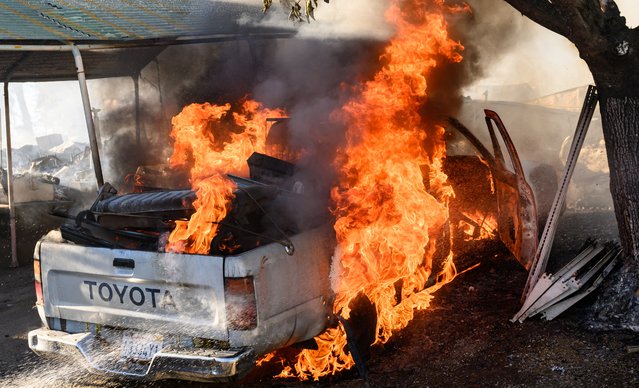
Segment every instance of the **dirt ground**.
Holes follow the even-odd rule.
[[[598,332],[590,330],[584,320],[583,307],[571,310],[553,321],[531,319],[522,323],[510,323],[510,319],[520,307],[519,298],[528,274],[504,250],[483,251],[476,259],[482,263],[478,268],[460,275],[455,281],[438,291],[429,310],[418,312],[409,326],[395,335],[386,345],[374,347],[367,365],[369,386],[415,386],[551,386],[555,387],[608,386],[639,386],[639,353],[628,354],[625,347],[639,344],[639,334],[624,331]],[[29,266],[16,269],[0,269],[0,385],[16,387],[39,386],[115,387],[132,386],[128,383],[92,377],[76,365],[55,363],[39,359],[27,349],[26,333],[40,324],[33,306],[32,270]],[[559,232],[553,256],[568,258],[587,235],[610,236],[611,215],[569,214]],[[358,387],[367,383],[353,370],[318,382],[301,382],[264,377],[244,384],[251,386],[319,386]],[[193,383],[162,382],[150,385],[155,387],[176,386],[200,386]]]
[[[30,266],[32,262],[33,252],[35,244],[40,238],[49,231],[59,226],[65,219],[49,214],[52,207],[50,204],[42,203],[30,203],[28,204],[19,204],[16,208],[17,252],[20,265]],[[0,209],[0,268],[4,268],[9,267],[11,260],[11,253],[9,225],[9,215],[7,209]]]

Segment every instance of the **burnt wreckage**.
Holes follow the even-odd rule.
[[[164,253],[168,237],[178,223],[191,219],[197,194],[189,188],[163,189],[160,181],[180,182],[166,177],[172,173],[160,166],[138,168],[135,193],[119,195],[110,184],[104,184],[92,206],[76,216],[74,221],[42,238],[34,252],[34,273],[36,280],[37,308],[44,326],[29,333],[29,347],[40,355],[68,354],[97,372],[145,380],[180,378],[202,381],[225,381],[243,376],[255,365],[256,359],[271,351],[289,346],[314,347],[314,338],[341,319],[332,312],[331,268],[336,240],[327,204],[327,190],[294,164],[256,152],[248,158],[249,179],[228,175],[236,186],[228,214],[220,222],[208,255]],[[473,240],[484,235],[500,239],[524,267],[530,268],[537,246],[537,213],[532,190],[528,184],[514,146],[497,113],[485,111],[490,150],[459,122],[451,119],[447,128],[445,170],[456,195],[450,202],[449,228],[442,226],[441,234],[457,241]],[[366,310],[375,308],[362,301],[361,323],[342,322],[355,346],[348,346],[353,353],[372,342],[367,329],[375,330],[374,313],[369,317]],[[434,259],[432,277],[438,273]],[[446,237],[437,241],[450,242]]]
[[[305,185],[294,177],[296,170],[294,164],[255,152],[248,160],[250,179],[227,175],[236,187],[229,213],[219,224],[218,232],[211,243],[210,255],[238,254],[272,242],[280,244],[290,253],[295,248],[288,237],[319,226],[328,221],[328,213],[320,208],[313,211],[304,205],[307,200],[302,193]],[[96,200],[90,208],[79,213],[75,219],[75,223],[60,226],[63,239],[87,246],[152,251],[163,251],[167,236],[175,227],[176,221],[189,219],[194,212],[195,191],[188,189],[167,190],[155,187],[141,187],[141,192],[119,195],[110,184],[106,183],[101,189]],[[306,209],[302,213],[295,209]]]

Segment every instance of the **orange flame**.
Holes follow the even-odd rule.
[[[497,237],[498,221],[493,214],[484,214],[478,211],[472,213],[461,211],[462,215],[467,219],[460,220],[458,228],[464,233],[464,241],[479,240],[489,240]]]
[[[385,15],[396,28],[396,36],[390,41],[381,58],[383,67],[342,110],[341,116],[347,125],[347,145],[340,152],[336,164],[339,175],[339,185],[332,190],[336,220],[334,227],[338,243],[333,263],[336,276],[332,281],[336,296],[333,311],[347,320],[350,314],[349,304],[358,294],[364,293],[375,306],[377,313],[376,343],[387,342],[393,331],[405,327],[413,317],[414,311],[428,307],[434,291],[453,278],[456,273],[450,252],[435,285],[425,289],[431,270],[432,257],[435,249],[433,234],[444,225],[448,217],[448,200],[454,194],[442,169],[445,147],[442,127],[424,123],[419,113],[427,95],[427,79],[440,58],[460,62],[462,46],[448,38],[443,12],[450,11],[441,0],[394,0]],[[344,329],[340,326],[328,330],[316,338],[319,350],[303,350],[294,366],[296,374],[303,379],[332,374],[351,367],[355,362],[347,351]],[[289,367],[280,376],[289,376],[293,373]],[[401,296],[396,291],[397,282],[401,282]]]
[[[339,183],[331,192],[336,220],[334,227],[338,243],[333,262],[332,285],[336,295],[333,312],[348,320],[350,314],[349,303],[362,293],[374,304],[377,313],[376,342],[383,343],[412,320],[415,310],[428,308],[434,291],[457,276],[452,253],[448,253],[434,286],[426,288],[432,269],[436,233],[444,227],[448,218],[448,201],[454,194],[442,169],[442,161],[445,156],[444,129],[432,123],[425,123],[419,113],[427,98],[427,80],[440,60],[460,62],[462,46],[448,38],[444,13],[467,9],[448,8],[442,0],[392,0],[385,17],[396,27],[396,35],[389,43],[380,59],[383,66],[373,79],[362,86],[357,95],[344,106],[339,115],[347,125],[346,144],[339,152],[334,166],[338,172]],[[186,107],[173,121],[172,137],[175,141],[175,151],[171,159],[171,165],[185,165],[191,162],[191,183],[196,192],[195,213],[188,222],[179,222],[169,238],[166,250],[193,253],[208,253],[219,223],[228,211],[234,187],[224,174],[231,173],[240,174],[246,171],[246,159],[255,151],[264,152],[268,130],[264,125],[267,116],[282,116],[282,112],[263,109],[256,101],[245,101],[241,113],[233,113],[233,124],[224,119],[231,105],[194,104]],[[355,362],[348,351],[344,328],[340,325],[329,329],[316,338],[319,350],[303,350],[293,365],[285,367],[281,375],[315,379],[352,367]],[[269,362],[273,354],[264,357],[260,362]]]
[[[246,159],[254,152],[265,152],[268,129],[266,122],[267,117],[284,117],[284,111],[263,108],[258,102],[247,100],[242,103],[240,111],[232,113],[233,121],[224,120],[231,108],[230,104],[216,105],[207,103],[187,105],[173,120],[171,136],[174,140],[174,152],[170,159],[171,166],[179,166],[190,165],[190,182],[196,193],[196,199],[193,204],[195,211],[189,221],[176,222],[176,228],[170,233],[166,251],[207,254],[210,250],[210,245],[218,229],[218,223],[227,215],[235,186],[225,174],[247,175]]]

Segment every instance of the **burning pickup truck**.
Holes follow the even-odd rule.
[[[92,207],[78,214],[74,222],[48,234],[37,245],[33,256],[37,305],[43,327],[29,333],[29,347],[38,354],[72,356],[94,372],[145,380],[174,378],[201,381],[225,381],[240,378],[253,368],[257,359],[272,351],[293,345],[313,348],[312,339],[342,321],[332,310],[335,293],[331,286],[331,268],[336,245],[330,214],[323,208],[294,215],[295,209],[308,209],[308,182],[297,181],[295,164],[254,152],[248,161],[250,177],[228,176],[234,187],[230,211],[220,220],[208,254],[183,253],[167,250],[167,237],[177,224],[192,217],[197,196],[193,189],[156,190],[120,195],[105,183]],[[528,267],[536,249],[537,233],[535,202],[515,149],[498,115],[486,110],[492,153],[468,129],[453,119],[447,129],[447,153],[443,167],[456,194],[450,202],[449,221],[451,241],[497,236],[524,266]]]

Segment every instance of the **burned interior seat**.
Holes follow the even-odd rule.
[[[109,198],[97,201],[93,208],[93,212],[106,213],[131,214],[156,213],[162,213],[178,211],[189,210],[193,208],[192,204],[196,197],[194,190],[184,189],[182,190],[154,191],[155,192],[136,193],[113,196]]]
[[[227,175],[235,186],[228,213],[218,224],[217,232],[211,243],[210,253],[221,255],[246,251],[262,245],[275,242],[284,245],[289,250],[292,246],[289,237],[302,231],[316,227],[326,222],[328,215],[327,206],[310,206],[311,201],[317,201],[311,193],[298,192],[290,190],[297,186],[291,175],[295,170],[292,164],[260,154],[254,154],[250,159],[251,179]],[[116,189],[106,182],[90,209],[78,213],[73,224],[61,225],[62,237],[78,244],[102,247],[156,251],[164,248],[166,238],[178,222],[188,221],[195,211],[194,204],[196,193],[190,189],[173,189],[118,195]]]

